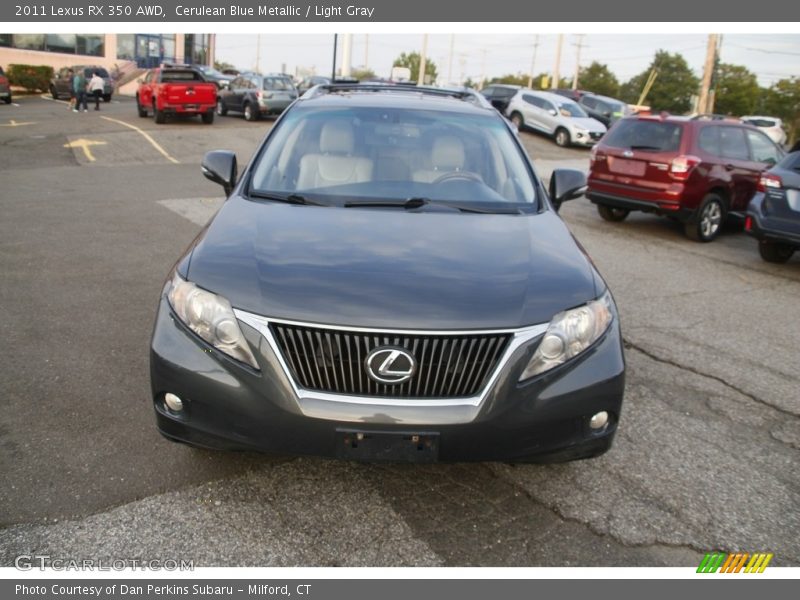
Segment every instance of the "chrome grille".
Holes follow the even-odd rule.
[[[481,390],[497,365],[512,335],[506,333],[451,335],[408,335],[384,332],[347,331],[294,325],[271,322],[269,328],[296,383],[307,390],[363,396],[419,398],[447,398],[472,397]],[[402,347],[414,356],[418,364],[417,370],[408,382],[393,385],[378,383],[370,378],[365,368],[365,359],[372,350],[384,346]]]

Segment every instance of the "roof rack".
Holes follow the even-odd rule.
[[[740,121],[739,118],[728,115],[719,114],[711,113],[700,113],[690,117],[690,120],[719,120],[736,121]]]
[[[433,87],[411,85],[405,84],[401,85],[390,83],[336,83],[321,84],[311,88],[304,97],[310,98],[328,94],[346,92],[414,92],[427,95],[463,99],[472,99],[477,92],[470,89],[437,88]]]

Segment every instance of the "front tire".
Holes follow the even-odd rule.
[[[763,240],[759,240],[759,252],[763,260],[767,262],[781,264],[787,262],[792,256],[794,252],[794,247],[788,244]]]
[[[146,118],[148,117],[148,113],[147,108],[141,105],[139,99],[138,94],[136,98],[138,116],[141,118]]]
[[[107,95],[103,95],[103,98],[104,102],[108,103],[111,101],[112,95],[113,94],[105,94]]]
[[[715,193],[709,193],[703,200],[695,213],[685,224],[685,234],[691,239],[696,241],[705,243],[710,242],[717,237],[722,228],[726,214],[724,203],[721,197]]]
[[[218,99],[216,107],[216,114],[222,116],[228,115],[227,114],[228,110],[227,110],[222,99]]]
[[[59,96],[54,86],[51,86],[50,88],[50,92],[52,97],[54,100],[58,100],[59,98]]]
[[[597,209],[599,214],[603,220],[611,222],[622,222],[627,218],[630,212],[628,209],[612,207],[606,205],[598,204]]]
[[[521,113],[515,111],[512,114],[510,120],[517,128],[518,131],[522,131],[524,127],[524,119]]]
[[[6,104],[11,104],[12,102],[12,96],[9,94],[4,100]]]
[[[571,140],[569,132],[565,128],[560,128],[556,130],[555,137],[555,141],[558,146],[562,147],[566,147],[571,144]]]

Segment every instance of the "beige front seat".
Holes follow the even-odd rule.
[[[430,168],[416,171],[413,174],[413,180],[420,182],[431,183],[444,175],[449,173],[462,171],[465,163],[465,152],[463,144],[456,136],[444,136],[435,139],[431,151]]]
[[[370,181],[372,177],[373,162],[369,159],[352,155],[355,144],[355,137],[353,129],[349,123],[342,121],[334,121],[323,125],[320,134],[320,154],[308,154],[302,157],[298,174],[297,189],[302,190]]]

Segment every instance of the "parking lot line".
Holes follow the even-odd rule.
[[[136,131],[149,141],[152,146],[166,158],[170,161],[178,165],[179,161],[173,157],[165,150],[145,131],[138,127],[123,121],[105,116],[102,116],[103,119],[123,125]]]

